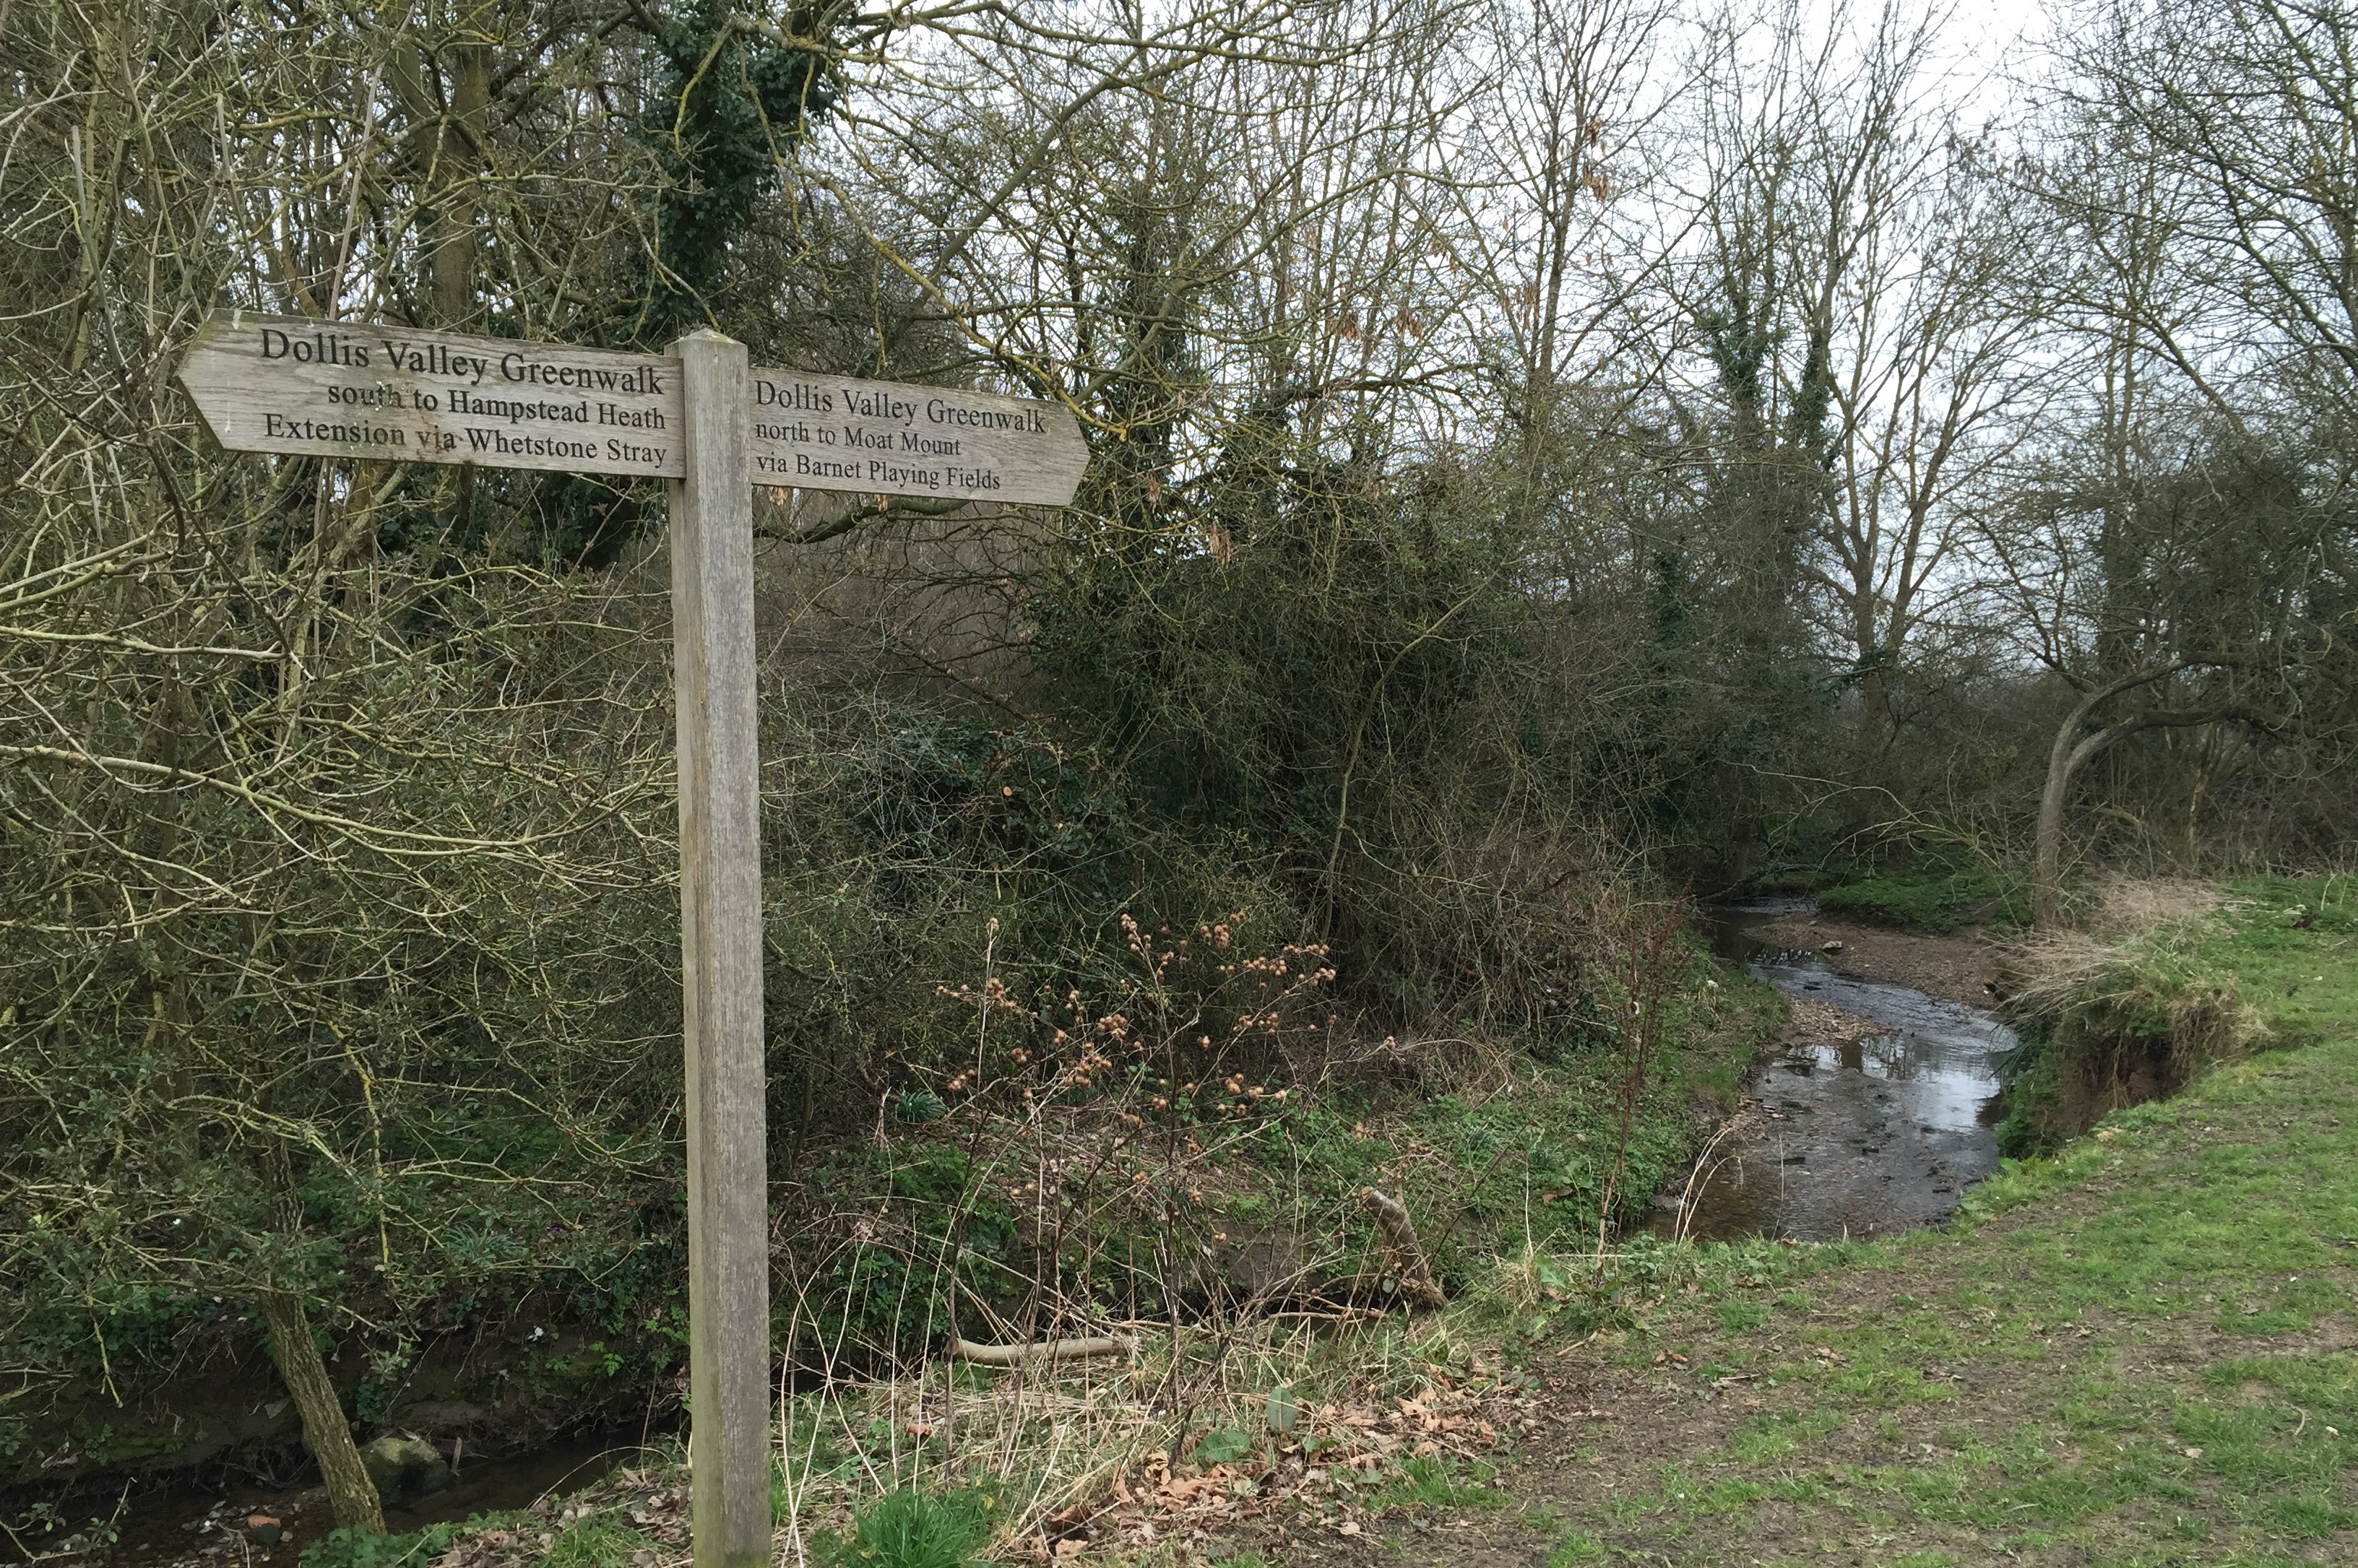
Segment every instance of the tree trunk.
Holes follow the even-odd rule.
[[[273,1357],[301,1418],[306,1445],[320,1466],[338,1526],[382,1535],[385,1530],[379,1496],[364,1466],[323,1360],[311,1335],[300,1296],[288,1292],[265,1291],[259,1304],[268,1328]]]
[[[478,205],[471,193],[476,171],[481,168],[485,157],[492,63],[490,46],[478,38],[447,47],[451,102],[443,127],[435,172],[443,186],[429,266],[437,322],[448,328],[464,324],[471,314],[478,248]],[[470,29],[485,25],[484,15],[480,11],[467,20]]]
[[[2050,756],[2038,818],[2032,897],[2032,917],[2035,929],[2050,931],[2061,924],[2060,876],[2063,818],[2070,782],[2085,757],[2072,742],[2075,731],[2086,717],[2089,704],[2082,703],[2059,730]]]
[[[1869,654],[1872,661],[1862,673],[1859,683],[1862,727],[1868,737],[1879,741],[1890,730],[1890,705],[1888,682],[1878,654]]]
[[[2237,709],[2224,703],[2205,709],[2187,711],[2150,711],[2116,722],[2074,742],[2082,727],[2099,707],[2122,693],[2192,667],[2226,663],[2223,658],[2181,660],[2169,665],[2124,676],[2086,695],[2060,725],[2051,751],[2038,822],[2032,895],[2033,925],[2050,931],[2061,924],[2061,863],[2062,827],[2071,781],[2083,764],[2125,736],[2152,728],[2192,726],[2214,721]]]

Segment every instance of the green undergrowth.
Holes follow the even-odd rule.
[[[1927,935],[1946,935],[1971,924],[2003,929],[2024,924],[2029,911],[2028,877],[1955,850],[1934,849],[1904,860],[1887,860],[1846,868],[1815,893],[1818,909],[1824,915]]]
[[[2349,1561],[2358,1537],[2358,1044],[2337,884],[2253,884],[2187,940],[2233,976],[2282,1047],[2215,1065],[2177,1098],[2121,1110],[2050,1156],[2009,1161],[1946,1228],[1867,1244],[1671,1244],[1639,1235],[1598,1256],[1545,1217],[1552,1171],[1535,1152],[1598,1134],[1599,1100],[1598,1063],[1524,1064],[1487,1093],[1420,1104],[1313,1100],[1225,1144],[1216,1225],[1227,1228],[1281,1168],[1298,1192],[1342,1195],[1369,1174],[1394,1175],[1450,1259],[1457,1298],[1441,1313],[1389,1318],[1353,1336],[1285,1336],[1266,1325],[1221,1350],[1220,1401],[1192,1416],[1196,1463],[1253,1456],[1327,1401],[1378,1408],[1445,1376],[1462,1389],[1561,1387],[1584,1417],[1535,1428],[1527,1465],[1398,1455],[1358,1498],[1370,1539],[1427,1530],[1417,1551],[1435,1562],[1511,1560],[1554,1563],[1975,1563],[2002,1560],[2128,1568]],[[842,1561],[887,1563],[887,1509],[948,1554],[968,1550],[946,1503],[970,1476],[921,1401],[881,1389],[797,1396],[787,1445],[808,1497],[860,1497],[864,1476],[924,1476],[924,1502],[838,1504],[822,1551]],[[1024,1404],[997,1374],[956,1368],[961,1439],[1044,1454],[1135,1443],[1123,1402],[1162,1386],[1175,1350],[1157,1340],[1095,1400]],[[1649,1102],[1664,1117],[1775,1023],[1775,1002],[1724,982],[1704,989]],[[1271,1564],[1333,1561],[1336,1543],[1304,1515],[1287,1543],[1235,1541]],[[1199,1359],[1226,1331],[1189,1335]]]
[[[1001,1113],[929,1104],[923,1117],[891,1116],[872,1136],[830,1147],[801,1174],[812,1206],[795,1245],[810,1255],[800,1296],[779,1295],[779,1339],[801,1358],[875,1368],[912,1361],[947,1330],[953,1280],[968,1337],[988,1337],[993,1322],[1044,1336],[1037,1281],[1054,1279],[1065,1312],[1054,1332],[1082,1332],[1089,1313],[1114,1319],[1168,1316],[1173,1282],[1184,1309],[1292,1295],[1385,1294],[1396,1284],[1360,1194],[1372,1185],[1406,1204],[1441,1285],[1455,1296],[1479,1289],[1500,1258],[1593,1246],[1608,1195],[1617,1220],[1643,1214],[1659,1184],[1688,1159],[1713,1122],[1736,1107],[1744,1073],[1781,1025],[1787,1004],[1774,989],[1694,956],[1687,980],[1667,1002],[1663,1045],[1636,1085],[1622,1152],[1627,1059],[1607,1044],[1453,1045],[1461,1053],[1445,1081],[1351,1079],[1259,1099],[1245,1118],[1175,1103],[1137,1128],[1133,1108],[1152,1118],[1158,1079],[1076,1100],[1045,1135]]]
[[[340,1528],[300,1550],[298,1568],[425,1568],[443,1556],[455,1543],[499,1530],[512,1541],[538,1541],[541,1531],[547,1531],[547,1545],[530,1549],[536,1568],[629,1568],[655,1544],[648,1536],[614,1512],[570,1512],[554,1524],[535,1510],[519,1509],[471,1516],[463,1521],[444,1521],[410,1531],[373,1534]]]
[[[436,1523],[413,1531],[373,1534],[341,1527],[300,1549],[299,1568],[422,1568],[442,1555],[457,1539],[509,1523],[513,1515],[474,1516],[466,1520]]]
[[[833,1568],[966,1568],[976,1562],[991,1531],[993,1501],[987,1494],[970,1491],[942,1497],[905,1488],[889,1493],[867,1508],[855,1510],[851,1525],[823,1543],[816,1560]]]
[[[959,1333],[986,1340],[1091,1331],[1109,1320],[1211,1314],[1319,1295],[1383,1301],[1397,1282],[1358,1194],[1374,1185],[1406,1203],[1444,1290],[1478,1294],[1499,1258],[1592,1243],[1609,1184],[1617,1213],[1636,1216],[1736,1095],[1742,1074],[1785,1016],[1780,996],[1681,946],[1662,1011],[1661,1048],[1639,1083],[1617,1177],[1626,1058],[1608,1031],[1568,1027],[1522,1037],[1419,1040],[1228,1115],[1208,1097],[1153,1110],[1154,1082],[1101,1081],[1029,1119],[1021,1105],[981,1118],[938,1076],[888,1092],[876,1125],[780,1159],[781,1203],[797,1217],[774,1302],[776,1346],[801,1368],[879,1377],[937,1354],[960,1300]],[[477,1398],[477,1382],[497,1379],[503,1411],[528,1410],[551,1425],[666,1379],[684,1350],[683,1217],[671,1193],[609,1184],[559,1192],[531,1225],[505,1225],[456,1204],[443,1217],[453,1234],[514,1238],[578,1269],[570,1288],[516,1304],[494,1271],[433,1324],[472,1357],[454,1370],[438,1340],[337,1363],[362,1369],[349,1409],[365,1429],[399,1422],[407,1401]],[[19,1412],[33,1401],[0,1395],[0,1465],[28,1472],[67,1445],[94,1465],[199,1441],[211,1429],[160,1400],[125,1411],[93,1391],[85,1425],[30,1425]],[[254,1333],[247,1306],[235,1299],[200,1305],[227,1344]]]

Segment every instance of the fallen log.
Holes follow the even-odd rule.
[[[1136,1353],[1139,1345],[1135,1338],[1121,1336],[1053,1339],[1033,1344],[993,1345],[976,1343],[953,1336],[947,1347],[950,1357],[992,1367],[1014,1367],[1034,1359],[1056,1361]]]

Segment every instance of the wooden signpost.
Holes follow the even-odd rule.
[[[1076,420],[1063,406],[983,394],[751,368],[744,345],[708,330],[685,336],[663,357],[222,309],[204,323],[179,375],[217,440],[229,450],[669,478],[680,821],[691,1332],[690,1361],[693,1536],[697,1568],[752,1568],[771,1556],[769,1271],[751,489],[753,484],[1056,506],[1070,502],[1087,459]]]

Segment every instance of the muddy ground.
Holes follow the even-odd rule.
[[[1974,930],[1931,937],[1796,913],[1752,928],[1749,934],[1766,946],[1817,954],[1837,973],[1849,978],[1906,986],[1937,997],[1974,1006],[1995,1006],[2005,986],[2003,950]]]

